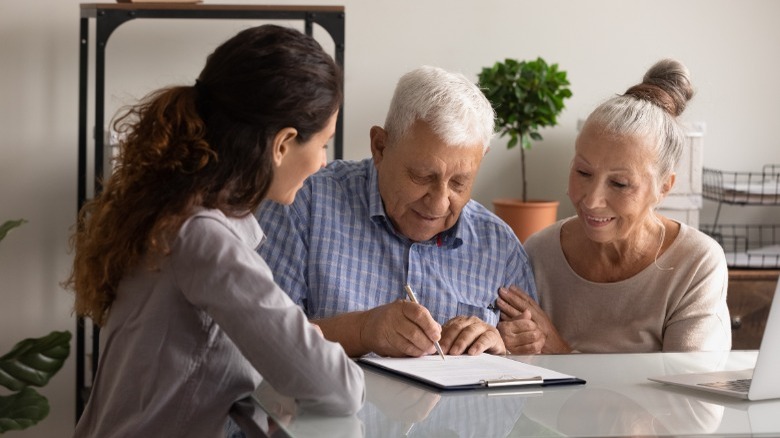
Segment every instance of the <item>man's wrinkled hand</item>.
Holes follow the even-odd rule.
[[[416,357],[435,353],[434,341],[441,339],[442,328],[432,317],[427,309],[420,305],[403,300],[399,300],[370,310],[365,313],[360,335],[361,342],[368,351],[372,351],[383,356],[402,357],[407,356]]]
[[[505,354],[506,350],[502,339],[497,329],[491,325],[474,316],[458,316],[446,322],[442,328],[442,334],[440,344],[445,354],[456,355],[466,354],[475,355],[485,352],[493,354]]]
[[[537,354],[541,353],[545,342],[545,336],[534,321],[531,318],[531,312],[527,310],[513,318],[505,317],[498,323],[497,328],[506,346],[507,353],[512,354]]]

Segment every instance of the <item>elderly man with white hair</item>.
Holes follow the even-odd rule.
[[[383,127],[370,128],[371,158],[360,161],[337,160],[307,179],[291,206],[268,202],[259,209],[258,218],[269,239],[259,250],[270,265],[277,282],[321,329],[327,339],[339,342],[351,357],[371,352],[388,356],[418,356],[435,353],[434,341],[439,341],[444,354],[504,354],[512,340],[502,338],[497,325],[522,323],[522,319],[500,322],[496,302],[499,288],[517,286],[535,298],[536,290],[528,257],[512,230],[492,213],[471,198],[472,187],[494,131],[494,111],[478,87],[462,75],[426,65],[404,75],[398,83]],[[406,285],[416,292],[419,304],[406,300]]]

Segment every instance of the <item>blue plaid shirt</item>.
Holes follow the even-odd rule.
[[[509,227],[480,204],[472,200],[465,205],[455,226],[426,242],[413,242],[396,232],[385,212],[378,188],[376,170],[371,159],[360,161],[335,161],[308,178],[290,207],[266,200],[258,210],[258,219],[267,239],[257,250],[271,268],[278,283],[311,319],[328,318],[342,313],[373,308],[406,297],[403,286],[407,282],[415,292],[420,303],[428,309],[436,321],[442,324],[456,316],[475,316],[494,326],[498,323],[499,312],[495,303],[499,286],[518,285],[536,299],[536,289],[528,256]]]

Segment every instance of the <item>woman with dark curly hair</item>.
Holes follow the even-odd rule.
[[[298,400],[303,408],[330,414],[352,414],[360,408],[364,394],[363,374],[336,343],[328,342],[274,281],[267,265],[255,250],[265,237],[253,214],[264,198],[290,204],[305,178],[325,164],[325,146],[333,134],[342,94],[340,70],[314,39],[292,29],[267,24],[242,31],[212,52],[194,86],[176,86],[158,90],[121,114],[113,125],[124,137],[115,167],[102,192],[83,207],[72,243],[75,250],[73,270],[65,285],[76,292],[75,311],[101,325],[101,358],[90,398],[76,429],[75,436],[219,436],[238,405],[252,393],[264,377],[278,390]]]

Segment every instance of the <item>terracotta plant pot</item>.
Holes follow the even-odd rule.
[[[493,202],[495,214],[509,225],[522,243],[532,234],[554,223],[557,218],[557,208],[560,202],[556,201],[533,200],[525,202],[518,199],[495,199]]]

